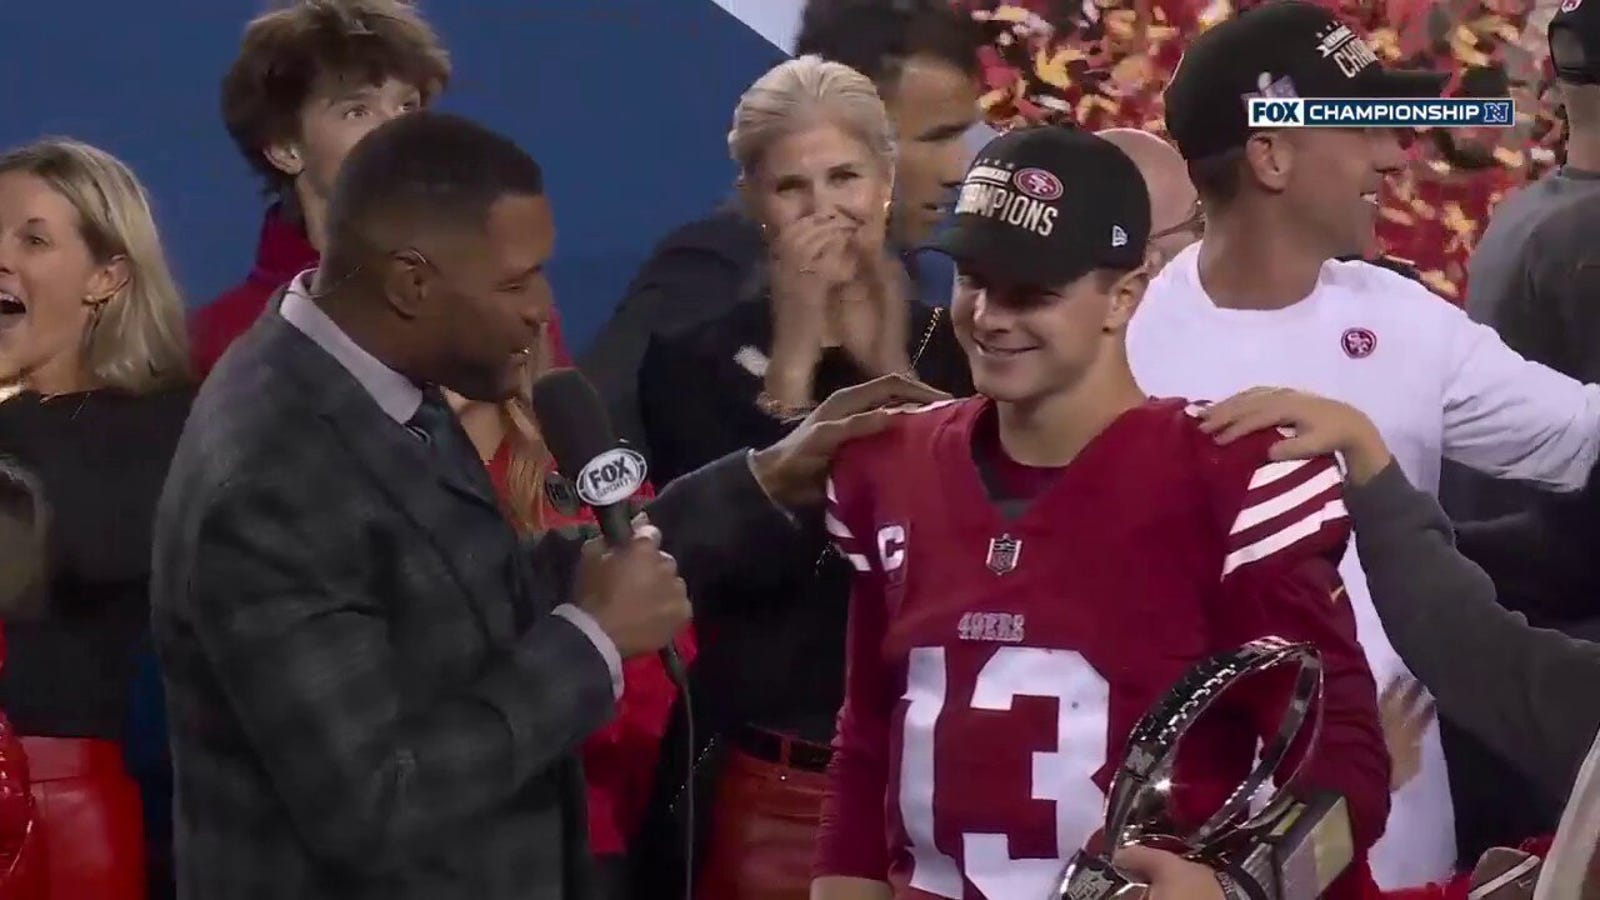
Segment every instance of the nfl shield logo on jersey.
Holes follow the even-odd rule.
[[[989,544],[987,560],[987,566],[995,575],[1004,575],[1014,570],[1018,564],[1021,546],[1021,540],[1008,535],[1002,535],[992,539]]]

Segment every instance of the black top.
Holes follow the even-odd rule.
[[[844,636],[851,567],[828,549],[821,527],[808,529],[809,538],[773,554],[764,584],[743,583],[731,589],[746,595],[737,602],[716,602],[714,608],[738,611],[730,615],[702,617],[697,622],[701,652],[690,681],[697,688],[696,707],[710,733],[747,721],[824,743],[831,739],[835,715],[843,696]],[[772,347],[769,302],[742,304],[689,333],[652,342],[643,359],[639,388],[652,479],[659,485],[742,447],[763,447],[778,440],[792,427],[760,410],[755,403],[764,383],[757,373]],[[968,364],[950,326],[948,311],[914,304],[907,345],[919,377],[934,386],[960,396],[973,392]],[[869,376],[840,349],[825,350],[814,377],[815,399],[820,401],[835,390],[868,380]]]
[[[680,226],[661,240],[638,270],[620,302],[579,359],[579,366],[606,400],[611,421],[619,435],[637,444],[644,441],[637,384],[643,356],[652,340],[674,338],[726,314],[734,306],[747,303],[765,307],[765,265],[768,250],[757,224],[742,212],[739,203],[730,200],[707,217]],[[922,247],[899,254],[913,285],[913,296],[932,307],[949,305],[954,266],[946,257]]]
[[[147,640],[153,512],[194,394],[188,388],[139,397],[106,390],[49,398],[26,392],[0,404],[0,453],[15,459],[39,478],[52,518],[48,542],[49,585],[45,611],[37,619],[4,623],[8,655],[0,677],[0,705],[23,735],[120,739],[124,729],[135,651]]]

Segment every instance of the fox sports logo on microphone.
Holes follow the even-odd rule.
[[[592,507],[608,506],[629,499],[642,486],[647,476],[647,466],[644,457],[633,449],[618,447],[603,453],[589,461],[575,479],[577,492],[584,503]]]
[[[1247,101],[1248,125],[1253,128],[1341,127],[1346,128],[1488,127],[1513,127],[1515,120],[1513,101],[1508,98],[1357,99],[1249,97]]]

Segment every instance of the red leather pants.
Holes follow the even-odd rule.
[[[717,788],[713,815],[696,893],[697,900],[808,900],[815,845],[826,787],[826,775],[758,759],[736,749],[729,749]]]
[[[120,748],[115,743],[101,740],[25,737],[21,738],[28,759],[39,830],[35,837],[41,838],[48,900],[144,900],[146,893],[141,801],[136,783],[126,773]]]

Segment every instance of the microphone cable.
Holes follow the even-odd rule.
[[[674,652],[663,653],[663,662],[670,678],[678,689],[685,723],[684,814],[685,831],[683,843],[684,863],[684,900],[694,900],[693,882],[695,870],[696,823],[695,818],[695,789],[696,749],[694,712],[687,674],[682,662],[681,655],[675,652],[675,646],[669,643],[668,648]]]

